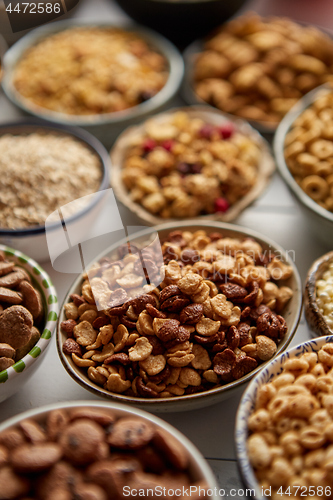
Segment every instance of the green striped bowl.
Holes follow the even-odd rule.
[[[36,262],[19,251],[0,244],[0,250],[4,252],[7,257],[17,265],[25,269],[31,277],[34,285],[38,288],[41,293],[44,306],[45,314],[41,338],[28,354],[9,368],[0,372],[0,403],[19,390],[23,384],[31,377],[39,365],[38,361],[42,356],[49,344],[52,335],[55,328],[58,316],[58,301],[55,289],[48,275]],[[23,372],[24,376],[20,376]]]

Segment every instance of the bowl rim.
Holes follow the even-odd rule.
[[[0,384],[6,383],[18,376],[33,364],[48,346],[51,338],[55,329],[58,318],[59,308],[57,294],[56,290],[49,276],[43,268],[34,260],[18,250],[12,248],[0,243],[0,250],[6,253],[4,254],[10,258],[14,258],[17,263],[16,265],[23,267],[28,272],[31,277],[38,285],[43,298],[43,305],[45,309],[45,323],[39,340],[23,358],[10,367],[0,372]],[[1,392],[1,384],[0,386],[0,394]]]
[[[305,283],[305,289],[304,293],[305,297],[305,316],[309,326],[313,329],[309,321],[308,316],[308,310],[309,308],[320,321],[320,324],[317,329],[321,332],[319,336],[326,336],[333,335],[333,330],[327,324],[321,312],[317,303],[316,296],[316,282],[321,276],[323,272],[325,267],[329,262],[333,262],[333,250],[316,259],[313,263],[308,271]]]
[[[111,161],[107,151],[100,141],[94,136],[85,130],[78,127],[73,127],[66,124],[54,123],[35,117],[0,124],[0,138],[13,130],[13,135],[23,136],[40,131],[44,133],[48,133],[70,137],[82,144],[98,158],[102,172],[102,178],[98,190],[92,201],[86,206],[66,219],[66,223],[70,224],[83,216],[95,206],[99,203],[110,183]],[[35,235],[45,233],[45,224],[46,223],[26,228],[10,229],[0,228],[0,236],[15,237],[26,237]],[[60,224],[56,222],[48,224],[48,231],[59,229]],[[21,127],[23,129],[21,134],[17,132]]]
[[[19,40],[6,52],[3,63],[4,69],[4,77],[2,81],[2,87],[9,100],[24,111],[38,117],[55,123],[85,127],[93,126],[119,124],[124,123],[152,112],[166,104],[175,94],[180,87],[184,74],[184,63],[181,55],[176,47],[170,41],[154,31],[129,21],[118,22],[92,21],[77,20],[69,19],[48,24],[34,29]],[[73,115],[52,111],[32,103],[29,99],[23,97],[15,88],[13,82],[13,77],[16,65],[26,51],[43,39],[65,30],[85,27],[110,28],[118,28],[139,35],[164,56],[169,66],[169,76],[164,86],[156,95],[144,102],[125,110],[111,113],[84,115]]]
[[[209,400],[211,395],[219,397],[222,393],[231,391],[246,383],[268,364],[270,360],[263,363],[240,379],[216,388],[198,393],[168,398],[143,398],[126,396],[108,391],[81,376],[79,367],[73,368],[62,350],[62,334],[60,325],[64,314],[64,305],[68,301],[70,294],[75,293],[82,280],[82,273],[73,282],[61,305],[57,324],[56,341],[58,354],[63,365],[69,375],[84,388],[96,395],[114,401],[114,400],[146,408],[155,408],[164,403],[172,405],[172,411],[182,411],[176,407],[184,402],[194,402],[205,397]],[[296,285],[294,291],[296,303],[295,307],[296,313],[287,335],[279,345],[275,356],[284,351],[294,337],[300,320],[302,308],[302,288],[300,276],[296,266],[288,254],[281,246],[265,236],[257,232],[241,226],[227,223],[212,221],[191,220],[178,223],[167,223],[153,227],[149,227],[136,233],[131,234],[131,240],[147,237],[154,232],[169,231],[180,229],[196,230],[201,229],[227,231],[231,233],[235,233],[235,237],[240,236],[253,238],[279,253],[283,260],[292,266]],[[115,244],[110,246],[103,251],[86,266],[88,270],[92,264],[113,251],[128,239],[124,238]],[[207,406],[216,402],[207,402]],[[161,408],[159,411],[168,411]]]
[[[252,467],[249,461],[246,446],[247,437],[249,436],[247,423],[249,415],[253,412],[257,390],[262,385],[269,382],[282,371],[283,364],[286,359],[297,357],[306,352],[314,352],[319,350],[324,344],[333,342],[333,335],[323,336],[303,342],[289,349],[270,361],[263,370],[256,374],[245,390],[242,396],[236,413],[234,438],[238,467],[243,481],[246,486],[255,491],[255,500],[267,500],[267,497],[263,496]],[[281,369],[275,373],[272,373],[274,368],[278,368],[279,364]]]
[[[176,223],[182,219],[171,218],[165,219],[151,213],[147,210],[139,203],[132,200],[129,193],[124,184],[121,177],[123,166],[124,155],[128,146],[128,141],[144,132],[144,128],[146,123],[152,120],[160,121],[162,122],[177,112],[185,112],[194,118],[199,117],[216,124],[219,123],[229,122],[233,123],[237,131],[246,136],[259,147],[261,156],[258,165],[258,170],[254,186],[241,198],[224,213],[219,212],[211,214],[199,216],[204,221],[206,220],[228,222],[234,220],[246,209],[260,197],[268,187],[275,169],[275,161],[269,144],[263,136],[246,121],[238,117],[223,112],[207,105],[194,105],[186,106],[174,107],[148,118],[138,125],[131,126],[124,130],[117,138],[110,152],[111,161],[112,161],[111,184],[118,199],[133,213],[142,221],[151,225],[158,225],[167,222],[171,222]]]
[[[314,89],[308,93],[298,101],[284,117],[281,121],[277,129],[273,142],[273,149],[278,171],[289,188],[298,200],[303,205],[312,212],[315,212],[320,218],[333,223],[333,212],[330,212],[322,207],[308,196],[297,183],[291,173],[286,163],[284,155],[284,146],[285,138],[297,117],[317,100],[318,95],[332,93],[332,90],[326,83]]]
[[[17,424],[24,419],[34,418],[54,410],[84,407],[89,407],[100,408],[112,411],[114,410],[118,413],[130,416],[138,416],[153,423],[153,425],[166,431],[170,434],[185,448],[189,455],[193,460],[193,465],[198,468],[208,485],[209,489],[212,488],[214,492],[219,490],[217,481],[206,459],[198,448],[191,442],[189,438],[172,425],[157,416],[140,409],[115,402],[84,400],[78,400],[76,401],[67,401],[48,404],[19,413],[0,423],[0,433],[6,429]],[[220,498],[215,492],[211,499],[216,500]]]

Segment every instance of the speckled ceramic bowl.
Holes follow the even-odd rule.
[[[147,421],[153,426],[157,428],[162,429],[178,441],[179,447],[183,447],[189,456],[189,463],[188,470],[193,481],[204,481],[212,491],[212,495],[208,496],[212,500],[218,500],[221,498],[218,494],[219,488],[216,480],[207,462],[198,449],[185,436],[172,426],[161,419],[146,412],[142,411],[123,405],[107,402],[81,401],[73,402],[61,402],[30,410],[15,416],[0,424],[0,433],[7,429],[14,427],[21,421],[28,418],[40,422],[44,421],[48,413],[54,410],[81,408],[95,408],[104,411],[108,411],[117,417],[123,417],[128,418],[139,417]],[[192,492],[193,496],[194,499],[194,492]]]
[[[308,272],[305,285],[304,300],[304,304],[305,316],[309,326],[312,331],[313,336],[333,335],[333,330],[329,327],[320,311],[317,303],[316,288],[316,283],[327,269],[328,264],[333,262],[333,250],[318,259],[314,262]]]
[[[39,366],[42,357],[48,346],[58,318],[58,304],[56,291],[48,275],[36,262],[19,251],[0,244],[0,248],[10,260],[15,261],[16,265],[21,267],[28,272],[32,279],[33,283],[39,290],[41,294],[44,308],[44,319],[40,327],[41,337],[40,339],[28,354],[9,368],[0,372],[0,403],[19,390],[31,377]]]
[[[298,357],[307,352],[316,352],[320,350],[323,345],[329,342],[333,342],[333,335],[326,337],[322,337],[300,344],[287,351],[268,363],[264,369],[254,378],[248,386],[243,395],[239,405],[236,417],[235,437],[236,451],[240,472],[246,487],[255,491],[255,499],[258,500],[266,500],[262,493],[261,488],[256,478],[248,456],[246,442],[249,434],[248,427],[248,419],[254,410],[256,397],[259,387],[269,382],[282,372],[284,363],[288,358]]]
[[[266,366],[267,362],[261,364],[251,372],[237,380],[215,388],[198,393],[168,398],[148,398],[132,397],[121,394],[112,393],[91,381],[87,375],[87,371],[77,366],[70,356],[65,355],[62,351],[62,346],[67,337],[60,327],[61,322],[65,320],[64,304],[68,302],[71,294],[81,293],[82,274],[74,282],[65,298],[60,311],[57,332],[57,347],[62,364],[70,376],[85,389],[100,397],[132,405],[155,412],[164,412],[187,411],[204,407],[217,403],[234,394],[242,385],[247,383],[257,372]],[[221,231],[225,237],[236,238],[253,238],[259,242],[265,251],[277,252],[283,261],[291,265],[293,269],[293,274],[286,283],[293,290],[294,294],[291,300],[284,309],[283,314],[288,327],[287,333],[278,346],[276,356],[287,348],[295,333],[299,322],[302,305],[302,294],[301,281],[296,267],[288,254],[279,245],[257,232],[234,225],[216,222],[204,222],[198,221],[181,222],[177,224],[168,223],[141,231],[131,237],[131,244],[140,246],[148,242],[150,237],[155,230],[162,241],[171,231],[180,230],[196,231],[201,229],[209,232]],[[119,246],[127,241],[122,239],[117,245],[113,245],[100,254],[94,261],[98,260],[105,256],[114,256]]]

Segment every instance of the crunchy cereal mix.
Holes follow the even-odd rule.
[[[317,352],[307,352],[299,357],[290,358],[285,361],[282,372],[269,383],[260,386],[257,393],[255,410],[248,419],[249,435],[247,443],[249,458],[259,482],[264,489],[271,489],[271,498],[275,500],[282,498],[332,498],[333,472],[333,343],[327,343]]]
[[[95,383],[114,393],[147,398],[164,398],[205,391],[239,379],[273,356],[281,339],[285,336],[287,329],[286,321],[281,314],[294,292],[284,283],[292,274],[292,268],[270,252],[264,252],[260,244],[254,240],[223,237],[219,232],[208,234],[204,230],[192,231],[173,231],[162,244],[164,264],[162,268],[163,282],[156,288],[154,281],[159,272],[155,251],[146,246],[141,252],[132,245],[130,254],[126,245],[118,249],[118,261],[105,257],[84,275],[80,292],[71,296],[71,301],[64,305],[66,320],[59,325],[67,338],[62,345],[64,354],[70,356],[76,365],[88,371],[88,377]],[[143,280],[138,271],[142,259],[145,264],[144,270],[150,281],[150,285],[143,285]]]
[[[238,131],[232,123],[227,121],[218,126],[207,122],[203,118],[193,117],[184,111],[179,111],[166,116],[163,120],[150,119],[146,122],[144,132],[140,137],[133,138],[132,144],[128,146],[122,168],[122,180],[133,201],[139,203],[150,213],[163,218],[185,218],[228,211],[229,208],[246,195],[257,182],[258,166],[261,156],[260,148],[251,138]]]
[[[297,183],[310,198],[328,211],[333,212],[333,113],[332,109],[333,101],[333,93],[322,92],[324,94],[319,95],[315,102],[302,113],[297,118],[286,136],[284,153],[287,165]]]
[[[14,85],[20,94],[37,105],[54,111],[74,115],[84,115],[108,113],[120,111],[133,107],[149,99],[159,92],[168,79],[168,68],[165,58],[150,47],[147,42],[134,33],[115,28],[86,28],[82,27],[69,29],[44,39],[28,50],[18,63],[14,77]]]
[[[30,418],[22,420],[15,426],[10,427],[0,433],[0,496],[5,499],[68,500],[80,499],[89,500],[117,500],[141,491],[141,496],[152,496],[148,493],[159,488],[161,499],[169,498],[165,492],[174,489],[192,488],[193,498],[199,498],[193,491],[201,489],[200,498],[205,499],[208,486],[203,480],[196,481],[190,468],[190,458],[187,451],[175,437],[150,421],[134,415],[120,416],[111,410],[93,407],[73,407],[53,410],[39,420]]]
[[[100,160],[85,145],[69,136],[50,134],[39,132],[26,135],[4,135],[0,137],[0,227],[8,229],[24,228],[44,224],[49,215],[58,208],[70,202],[97,191],[102,179],[102,171]],[[83,207],[75,204],[75,211]]]
[[[311,26],[302,26],[286,18],[262,18],[255,14],[247,14],[224,25],[219,32],[205,42],[203,51],[197,55],[194,65],[194,90],[199,98],[223,111],[237,115],[245,119],[276,124],[303,95],[321,84],[332,80],[333,42],[330,36]]]
[[[16,266],[14,262],[5,257],[4,253],[0,251],[0,371],[8,368],[27,354],[38,341],[40,337],[40,333],[39,329],[44,318],[44,308],[40,292],[34,286],[29,275],[23,268]]]

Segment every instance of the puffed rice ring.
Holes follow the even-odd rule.
[[[311,175],[301,180],[301,186],[305,193],[315,201],[320,201],[325,199],[329,191],[329,187],[327,181],[322,178],[316,175]]]

